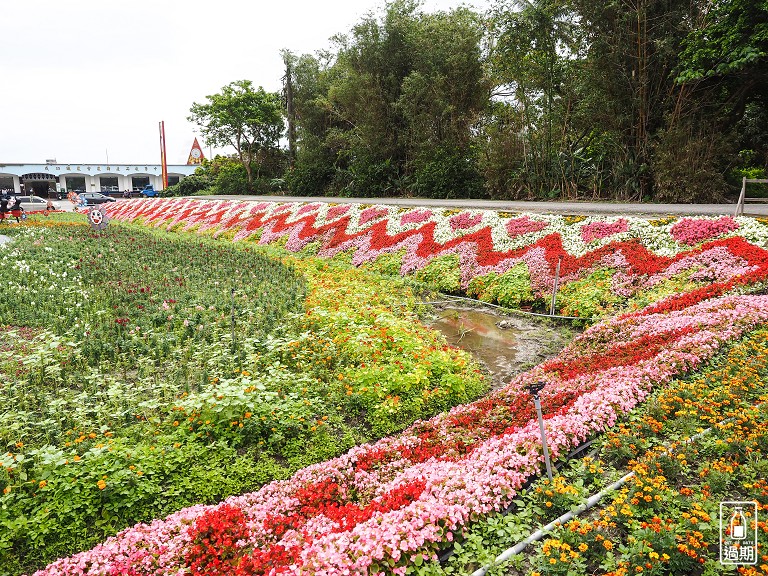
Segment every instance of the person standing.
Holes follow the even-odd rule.
[[[24,211],[21,205],[21,201],[20,197],[16,197],[14,204],[10,208],[12,216],[16,218],[16,222],[19,223]]]

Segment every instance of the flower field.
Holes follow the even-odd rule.
[[[730,500],[758,502],[758,542],[763,551],[768,545],[768,527],[764,514],[768,511],[767,460],[768,440],[768,332],[763,328],[737,342],[705,369],[689,379],[675,379],[650,395],[642,407],[634,411],[629,419],[609,431],[594,446],[600,456],[571,463],[552,483],[545,479],[534,484],[515,500],[516,514],[493,515],[476,524],[462,536],[463,547],[442,567],[433,570],[432,575],[467,574],[480,567],[477,559],[491,560],[497,553],[519,541],[538,526],[556,518],[617,479],[628,467],[636,474],[629,482],[606,498],[603,505],[561,526],[542,540],[527,554],[514,558],[510,574],[562,574],[605,573],[610,575],[728,573],[718,560],[718,502]],[[741,567],[740,574],[765,574],[768,569],[768,557],[762,552],[753,567]]]
[[[139,221],[154,227],[195,231],[240,240],[257,239],[260,244],[281,243],[288,251],[308,251],[325,258],[346,257],[354,265],[414,276],[448,292],[465,291],[479,299],[511,305],[525,303],[543,307],[553,288],[556,263],[561,259],[559,303],[563,314],[591,318],[639,309],[670,296],[699,289],[711,297],[741,285],[752,285],[765,279],[764,251],[758,247],[768,238],[768,226],[752,218],[739,217],[663,219],[575,217],[547,215],[508,215],[490,211],[410,209],[386,206],[228,202],[177,199],[119,203],[110,209],[111,217],[126,221]]]
[[[49,219],[7,230],[14,240],[0,251],[0,278],[8,289],[0,304],[0,435],[5,451],[0,457],[0,574],[18,574],[93,545],[127,526],[168,514],[195,503],[216,503],[227,496],[254,490],[269,481],[290,476],[295,470],[340,454],[356,444],[396,431],[415,421],[477,397],[486,386],[465,352],[449,349],[436,334],[415,322],[414,299],[406,287],[331,263],[289,259],[252,247],[121,227],[96,235],[86,225]]]
[[[474,533],[525,519],[524,509],[499,521],[498,512],[518,501],[536,508],[558,508],[551,498],[538,505],[521,491],[527,479],[540,473],[543,458],[532,403],[523,386],[540,380],[547,384],[541,395],[551,453],[557,459],[588,438],[603,438],[605,459],[597,468],[634,466],[640,483],[622,494],[630,506],[643,507],[637,492],[650,485],[656,516],[636,513],[593,519],[588,540],[566,535],[546,541],[521,570],[532,572],[594,570],[619,574],[684,565],[710,553],[714,544],[702,527],[701,537],[676,526],[661,544],[634,546],[642,533],[665,521],[657,513],[677,501],[703,468],[664,477],[653,467],[664,458],[642,459],[655,447],[651,436],[698,424],[683,418],[688,412],[705,422],[743,409],[759,432],[743,439],[759,460],[765,411],[750,408],[764,395],[765,368],[720,354],[735,342],[761,343],[759,328],[768,321],[768,296],[758,294],[768,273],[767,226],[750,218],[667,219],[657,221],[499,214],[481,211],[445,212],[377,206],[213,202],[194,200],[123,201],[109,208],[110,218],[143,224],[145,228],[195,231],[204,246],[239,246],[237,254],[277,257],[307,278],[302,311],[273,312],[276,325],[227,348],[226,321],[218,336],[225,346],[201,365],[225,355],[236,378],[206,373],[207,381],[178,394],[152,430],[209,448],[217,442],[271,448],[273,457],[296,450],[302,441],[317,446],[315,462],[253,491],[230,496],[217,505],[195,505],[131,526],[88,551],[57,560],[37,574],[439,574],[443,569],[435,562],[438,552],[456,541],[458,550],[471,548]],[[556,357],[514,378],[507,386],[471,403],[483,388],[470,363],[412,320],[396,321],[415,305],[404,281],[368,272],[395,272],[450,291],[461,291],[507,305],[541,306],[552,289],[556,263],[562,265],[558,301],[563,313],[583,317],[590,326]],[[312,380],[322,384],[311,397],[299,397],[313,416],[311,434],[293,436],[294,445],[258,422],[273,415],[271,405],[303,387],[312,388]],[[370,437],[390,436],[364,444],[361,432],[322,455],[322,446],[340,434],[322,436],[324,422],[340,414],[357,415]],[[727,374],[745,390],[738,403],[727,399],[717,375]],[[29,347],[46,327],[29,322],[16,345]],[[579,491],[560,484],[542,489],[569,499]],[[219,404],[237,407],[217,424],[209,419]],[[722,468],[724,453],[703,452],[705,464]],[[679,504],[679,510],[704,520],[693,502]],[[445,573],[470,563],[459,551]],[[763,488],[758,488],[730,485],[739,495],[750,496]],[[287,250],[264,251],[258,245],[278,243]],[[173,237],[143,232],[173,245]],[[376,290],[398,290],[399,297],[377,294]],[[701,380],[686,388],[686,374]],[[47,489],[36,479],[31,491]],[[239,398],[254,392],[251,405]],[[643,433],[633,442],[620,436]]]

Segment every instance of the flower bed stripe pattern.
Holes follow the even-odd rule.
[[[285,238],[287,250],[297,251],[314,242],[320,243],[318,255],[329,257],[348,250],[353,250],[352,263],[358,265],[374,260],[382,254],[405,250],[401,271],[403,275],[423,268],[434,258],[454,254],[459,256],[462,284],[466,288],[472,278],[492,272],[503,273],[523,261],[528,267],[535,296],[552,289],[556,262],[562,257],[561,284],[576,279],[596,265],[619,266],[632,275],[655,274],[667,268],[671,262],[698,252],[690,246],[697,240],[731,239],[737,242],[736,251],[745,243],[768,239],[768,228],[750,217],[684,219],[676,223],[657,226],[643,219],[627,217],[617,219],[589,218],[578,224],[569,224],[565,216],[529,215],[506,219],[495,212],[468,210],[451,216],[420,207],[401,213],[397,207],[287,203],[155,199],[121,202],[107,208],[111,218],[130,221],[140,219],[148,225],[170,227],[184,221],[184,229],[216,230],[215,235],[231,231],[237,241],[260,233],[260,243],[265,244]]]
[[[405,574],[407,566],[434,558],[438,549],[473,520],[506,507],[528,477],[540,471],[542,461],[538,427],[524,385],[541,380],[548,384],[541,394],[551,452],[556,458],[595,433],[606,429],[647,397],[651,390],[709,360],[725,343],[768,321],[768,296],[722,296],[736,286],[763,280],[768,272],[768,253],[740,235],[717,239],[696,248],[676,249],[657,235],[644,243],[631,235],[643,227],[630,219],[563,233],[554,219],[535,232],[529,221],[515,223],[513,237],[502,222],[504,242],[494,243],[498,234],[487,212],[469,212],[461,218],[426,216],[425,208],[400,214],[390,207],[341,207],[231,203],[229,207],[188,201],[120,203],[110,216],[128,220],[141,217],[146,224],[165,225],[173,219],[173,210],[188,211],[198,229],[232,223],[240,240],[260,229],[262,243],[287,235],[290,249],[298,249],[311,241],[322,240],[321,253],[329,255],[354,247],[357,264],[389,250],[407,248],[405,263],[456,252],[470,273],[528,259],[543,267],[536,283],[542,287],[558,256],[563,256],[565,275],[577,276],[583,269],[606,262],[621,263],[626,273],[641,274],[648,283],[686,261],[728,263],[711,270],[716,281],[702,289],[672,297],[637,312],[599,322],[574,340],[558,357],[514,378],[507,386],[480,400],[415,424],[399,435],[354,448],[343,456],[302,469],[289,480],[272,482],[256,492],[230,498],[216,506],[195,506],[161,520],[127,529],[92,550],[53,563],[37,575],[216,573],[249,574]],[[757,224],[735,220],[740,233],[757,236]],[[530,234],[528,244],[514,246],[514,242]],[[702,233],[694,226],[684,237]]]
[[[557,360],[516,377],[509,385],[489,397],[412,426],[401,435],[352,449],[344,456],[303,469],[289,480],[273,482],[254,493],[228,499],[220,506],[191,508],[149,525],[140,524],[117,535],[95,549],[55,563],[37,574],[118,574],[182,573],[195,538],[192,526],[202,515],[213,514],[223,506],[235,507],[247,518],[248,538],[238,542],[236,566],[248,566],[247,573],[339,574],[348,573],[401,573],[418,557],[432,558],[441,544],[472,520],[506,507],[527,478],[541,469],[538,429],[522,386],[541,378],[549,384],[541,394],[547,411],[546,427],[553,458],[566,452],[592,434],[608,427],[645,398],[652,388],[702,364],[726,342],[768,320],[768,296],[733,296],[712,300],[670,313],[640,315],[595,325],[574,341]],[[564,371],[558,366],[591,351],[603,357],[603,344],[609,336],[631,361],[622,366],[593,367],[583,374]],[[650,357],[645,353],[647,337],[663,339],[665,345]]]

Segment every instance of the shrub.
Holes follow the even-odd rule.
[[[209,188],[212,184],[210,177],[206,175],[196,173],[180,180],[177,184],[170,186],[161,193],[162,197],[185,196],[191,196]]]
[[[510,308],[517,308],[524,302],[529,302],[534,299],[531,290],[530,277],[527,266],[523,263],[519,263],[509,270],[499,275],[493,271],[486,275],[473,278],[468,287],[467,293],[485,302],[497,302],[502,306]]]
[[[414,171],[412,189],[417,196],[436,198],[478,198],[484,195],[483,181],[475,162],[467,153],[457,149],[446,149],[442,147],[436,147],[424,153],[414,162]]]
[[[461,282],[459,262],[459,257],[455,255],[446,255],[435,258],[431,261],[422,269],[415,272],[413,276],[417,281],[423,282],[436,291],[447,293],[457,293],[461,291]]]
[[[239,163],[231,162],[221,166],[216,176],[215,182],[215,186],[219,194],[225,194],[234,195],[247,194],[251,192],[248,184],[246,171],[244,166]]]

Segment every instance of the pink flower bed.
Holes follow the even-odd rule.
[[[450,218],[449,221],[452,230],[456,231],[475,227],[482,222],[482,214],[471,215],[465,211]]]
[[[359,224],[364,225],[369,223],[374,220],[377,220],[384,217],[388,215],[388,211],[374,207],[370,207],[362,211],[359,218]]]
[[[638,313],[596,324],[573,341],[557,358],[514,378],[510,384],[486,398],[416,424],[397,436],[354,448],[343,456],[301,470],[288,480],[272,482],[256,492],[228,499],[217,507],[196,506],[158,521],[129,528],[94,549],[53,563],[36,575],[184,574],[191,561],[204,566],[218,552],[198,546],[200,525],[238,534],[237,542],[228,550],[238,574],[308,574],[317,575],[402,573],[419,558],[434,558],[436,551],[473,520],[508,506],[527,477],[539,473],[542,460],[538,429],[531,400],[522,387],[539,379],[548,383],[541,395],[550,449],[556,459],[593,434],[606,429],[645,398],[652,388],[699,366],[714,355],[724,343],[768,320],[768,296],[734,296],[714,299],[664,313]],[[227,518],[245,518],[236,525],[227,524]]]
[[[673,226],[670,231],[673,238],[678,242],[688,245],[694,245],[705,240],[717,237],[723,234],[735,231],[739,228],[739,224],[732,218],[727,215],[715,220],[709,219],[700,219],[684,218]]]
[[[629,230],[629,225],[627,220],[622,218],[612,223],[598,222],[589,223],[581,227],[581,238],[587,243]]]
[[[430,210],[422,209],[416,209],[403,214],[400,220],[401,225],[415,224],[419,224],[427,221],[431,219],[433,215]]]
[[[549,224],[546,222],[533,220],[528,216],[522,216],[522,217],[510,219],[506,225],[506,229],[509,236],[513,238],[527,234],[538,232],[548,227]]]

